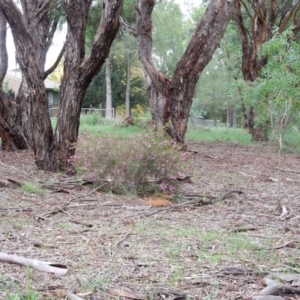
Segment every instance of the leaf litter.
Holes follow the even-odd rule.
[[[7,299],[9,295],[26,295],[29,289],[37,294],[37,299],[69,299],[70,295],[76,295],[82,299],[257,299],[264,299],[257,295],[266,287],[264,277],[268,276],[285,286],[298,288],[300,267],[299,248],[300,243],[299,208],[300,193],[299,154],[284,154],[282,160],[281,202],[287,212],[281,219],[282,211],[277,211],[277,149],[267,144],[248,147],[230,144],[189,142],[189,149],[194,153],[189,162],[192,183],[183,183],[179,194],[173,199],[174,205],[167,199],[141,199],[134,195],[116,195],[112,193],[103,193],[93,186],[84,185],[80,177],[49,173],[37,170],[31,153],[25,151],[12,153],[0,152],[0,238],[1,252],[63,265],[69,269],[65,276],[57,276],[19,265],[0,261],[0,299]],[[38,184],[44,193],[29,193],[21,188],[22,182]],[[286,299],[300,299],[296,292],[284,293],[279,294]]]

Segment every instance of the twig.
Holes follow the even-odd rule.
[[[256,227],[241,227],[239,228],[235,228],[230,230],[230,232],[235,233],[235,232],[239,232],[254,231],[259,229]]]
[[[117,247],[123,242],[131,235],[134,233],[130,232],[128,233],[121,239],[115,244],[115,247]]]
[[[296,170],[288,169],[280,169],[280,171],[284,172],[288,172],[293,173],[300,174],[300,171]],[[278,170],[279,168],[278,167],[274,168]]]
[[[282,205],[282,213],[279,218],[279,220],[283,220],[287,218],[286,217],[288,213],[287,208],[286,210],[285,206]]]
[[[276,249],[280,249],[286,247],[287,247],[292,244],[297,242],[298,244],[300,241],[296,240],[293,241],[291,241],[281,245],[268,249],[266,250]]]

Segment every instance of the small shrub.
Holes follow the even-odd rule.
[[[146,194],[153,193],[157,186],[160,191],[167,192],[175,192],[177,188],[176,178],[182,177],[185,171],[185,162],[187,159],[187,153],[180,152],[178,146],[174,143],[162,132],[157,131],[149,133],[139,134],[127,139],[116,139],[109,137],[105,137],[95,138],[87,136],[83,136],[79,137],[78,152],[71,160],[75,167],[84,172],[89,180],[93,182],[101,183],[109,181],[119,192],[134,191],[140,194]]]

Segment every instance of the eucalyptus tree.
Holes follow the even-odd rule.
[[[56,171],[57,170],[67,170],[72,169],[69,159],[75,154],[80,118],[80,113],[85,93],[94,76],[98,73],[105,61],[109,53],[111,45],[119,29],[119,18],[123,3],[123,1],[117,0],[103,0],[102,12],[93,41],[89,55],[85,57],[85,34],[89,10],[92,4],[92,0],[63,0],[64,9],[68,27],[67,32],[65,62],[64,63],[64,72],[61,85],[60,94],[60,108],[54,136],[48,155],[44,160],[46,164],[45,169]]]
[[[50,146],[52,139],[53,133],[48,110],[48,101],[44,81],[47,76],[55,67],[59,60],[59,58],[51,70],[45,71],[45,60],[61,15],[58,11],[60,7],[59,0],[40,1],[34,0],[26,0],[20,1],[20,7],[14,0],[4,0],[0,2],[0,6],[11,29],[16,50],[16,59],[22,72],[22,80],[16,101],[16,115],[11,119],[8,118],[9,130],[11,138],[10,142],[15,144],[18,149],[30,148],[34,149],[37,164],[40,165]],[[12,135],[17,131],[19,135]]]
[[[244,80],[248,82],[253,82],[259,77],[261,69],[268,63],[268,57],[265,55],[258,55],[263,45],[274,37],[280,34],[291,25],[293,28],[293,38],[297,38],[300,30],[300,19],[298,18],[298,14],[300,7],[300,0],[291,1],[271,0],[270,1],[264,0],[247,0],[245,1],[238,1],[236,6],[235,19],[238,28],[241,41],[242,51],[242,63],[241,68]],[[260,126],[256,127],[254,123],[255,107],[249,107],[248,122],[249,129],[252,135],[253,139],[263,140],[267,139],[266,133],[267,131],[265,127],[269,125],[265,124],[261,124]]]
[[[9,126],[6,121],[5,116],[7,113],[6,101],[6,96],[4,92],[2,87],[3,83],[8,67],[8,55],[6,46],[7,26],[6,20],[4,14],[0,8],[0,137],[2,141],[2,148],[7,151],[15,150],[15,145],[10,135]]]
[[[183,55],[178,62],[175,68],[172,78],[170,79],[159,70],[153,58],[152,37],[152,19],[151,17],[156,1],[152,0],[139,0],[136,8],[137,14],[137,20],[136,29],[123,22],[123,26],[137,38],[139,49],[139,55],[145,71],[151,112],[155,124],[167,124],[171,118],[171,136],[180,143],[184,143],[188,120],[196,83],[205,66],[208,64],[223,35],[229,20],[234,10],[237,0],[228,0],[225,4],[223,0],[212,0],[208,6],[206,11],[199,23]],[[172,20],[167,21],[172,23]]]
[[[104,0],[102,14],[94,37],[89,56],[85,56],[85,32],[89,10],[92,4],[92,0],[62,0],[63,10],[68,25],[65,50],[64,74],[61,82],[60,97],[60,107],[57,124],[54,135],[52,129],[48,109],[48,101],[46,95],[44,83],[45,74],[39,67],[39,62],[34,45],[35,41],[28,30],[21,11],[12,0],[2,0],[0,5],[11,28],[16,46],[17,59],[27,86],[27,102],[31,112],[34,112],[29,120],[31,129],[33,133],[33,145],[36,163],[41,169],[55,171],[71,168],[69,158],[75,153],[78,134],[80,110],[85,92],[92,79],[100,70],[109,52],[110,47],[119,27],[119,17],[123,2],[118,0]],[[49,6],[57,1],[46,0],[42,1],[25,0],[21,3],[34,5],[23,7],[33,14],[32,19],[28,19],[29,24],[33,22],[42,22],[49,10]]]

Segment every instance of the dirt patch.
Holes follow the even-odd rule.
[[[65,299],[67,291],[77,294],[86,299],[125,299],[122,295],[145,299],[184,299],[184,294],[190,299],[249,299],[264,288],[262,277],[270,272],[274,275],[284,273],[298,273],[300,269],[299,249],[300,235],[299,219],[300,181],[300,154],[283,154],[282,165],[281,199],[288,213],[280,218],[281,212],[276,212],[278,178],[276,149],[266,144],[253,147],[246,147],[216,143],[190,143],[189,148],[195,153],[189,163],[193,183],[183,184],[181,192],[176,198],[177,204],[158,204],[157,199],[143,200],[132,195],[122,196],[99,192],[93,187],[80,185],[80,178],[42,172],[36,169],[32,155],[27,152],[5,153],[0,151],[0,178],[12,178],[0,186],[0,238],[1,252],[62,264],[68,267],[67,276],[59,277],[14,264],[0,262],[0,299],[8,299],[10,295],[22,295],[35,292],[39,299]],[[17,186],[19,180],[25,180],[30,183],[38,183],[43,192],[39,193],[33,188],[31,193]],[[223,200],[211,205],[206,199],[216,199],[226,191],[234,191]],[[284,299],[300,299],[297,295],[286,295]]]

